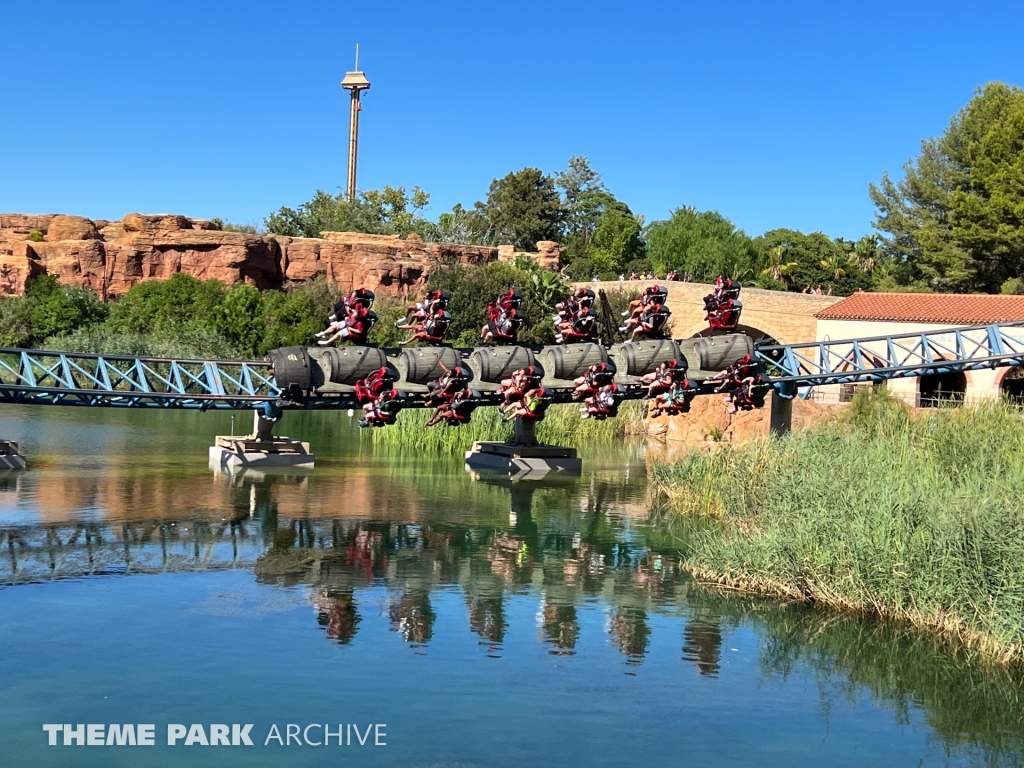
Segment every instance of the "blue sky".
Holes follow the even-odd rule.
[[[752,235],[783,226],[853,238],[868,232],[873,214],[866,187],[886,170],[897,174],[925,137],[940,133],[977,86],[994,79],[1024,85],[1024,2],[875,2],[841,3],[533,2],[291,2],[55,3],[6,0],[0,9],[5,31],[0,63],[0,211],[73,213],[110,220],[136,210],[254,222],[281,205],[298,205],[319,188],[335,192],[345,180],[348,100],[338,83],[352,63],[356,41],[372,88],[363,100],[359,186],[418,185],[432,194],[430,215],[484,198],[491,179],[530,164],[553,173],[573,154],[587,155],[613,192],[650,221],[683,204],[718,210]]]

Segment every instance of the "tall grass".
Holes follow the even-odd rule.
[[[716,517],[719,525],[699,527],[687,539],[687,563],[694,572],[731,585],[875,615],[905,619],[954,635],[1004,660],[1024,658],[1024,424],[1020,412],[1002,402],[961,409],[942,409],[918,418],[889,396],[864,394],[844,416],[817,429],[793,433],[783,439],[757,440],[651,467],[656,510],[675,517],[678,524],[695,515]]]
[[[443,424],[429,428],[423,426],[429,416],[429,410],[407,410],[400,413],[394,425],[372,430],[371,438],[376,444],[414,450],[445,453],[457,453],[469,449],[474,441],[504,441],[511,437],[513,429],[512,423],[502,421],[496,408],[486,407],[475,411],[469,424],[456,427],[448,427]],[[629,435],[642,433],[645,427],[646,403],[631,401],[621,404],[618,417],[603,421],[581,420],[577,404],[557,404],[550,407],[545,418],[537,428],[538,439],[542,442],[570,447],[581,447],[588,444],[620,440]]]

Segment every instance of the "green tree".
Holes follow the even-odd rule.
[[[262,313],[262,297],[258,289],[249,285],[239,285],[231,288],[225,293],[222,303],[214,309],[216,331],[243,353],[250,356],[255,355],[259,349],[263,329],[261,325]]]
[[[600,218],[607,204],[614,199],[603,184],[600,174],[592,169],[586,156],[571,156],[567,168],[554,175],[555,186],[562,191],[564,217],[563,252],[563,263],[569,263],[576,259],[591,256],[591,243]]]
[[[199,328],[216,331],[218,326],[217,312],[224,299],[225,289],[221,282],[214,279],[202,281],[189,275],[179,273],[166,280],[150,280],[137,283],[112,308],[109,324],[111,330],[130,333],[155,333],[169,335],[181,333],[188,329]]]
[[[382,190],[361,191],[354,202],[349,202],[342,193],[335,196],[318,189],[313,198],[295,209],[284,207],[267,217],[264,223],[268,232],[295,237],[320,237],[323,231],[345,231],[406,236],[412,232],[427,237],[433,234],[433,225],[422,214],[429,202],[429,194],[415,186],[409,194],[404,187],[385,186]]]
[[[595,269],[600,273],[617,273],[623,271],[630,262],[646,257],[646,246],[642,236],[641,220],[636,217],[624,203],[611,199],[604,206],[595,228],[589,250]]]
[[[52,336],[95,325],[104,321],[108,314],[108,308],[95,293],[87,289],[59,285],[57,278],[51,275],[43,275],[32,279],[26,287],[25,301],[29,306],[31,333],[27,342],[35,346]]]
[[[564,216],[561,200],[555,188],[553,179],[535,168],[528,167],[491,182],[486,202],[476,202],[476,209],[488,223],[488,241],[494,244],[510,243],[520,250],[533,250],[537,242],[544,240],[560,241]]]
[[[787,287],[792,285],[794,276],[799,269],[799,263],[795,261],[790,261],[788,257],[788,247],[784,244],[779,244],[767,249],[764,255],[768,265],[762,270],[762,274],[768,276],[774,281],[783,283]]]
[[[456,204],[451,211],[440,215],[435,228],[437,242],[479,245],[486,244],[488,236],[488,223],[486,217],[480,209],[466,209],[460,204]]]
[[[858,289],[870,287],[870,276],[857,265],[856,259],[852,257],[853,245],[841,240],[835,240],[820,232],[808,234],[789,229],[776,229],[765,233],[754,240],[756,251],[762,254],[758,272],[778,280],[790,290],[801,290],[809,285],[815,288],[819,285],[837,295],[848,295]]]
[[[551,320],[554,304],[564,299],[567,292],[561,285],[542,279],[535,281],[536,270],[532,268],[525,269],[507,262],[493,262],[484,266],[455,264],[438,267],[430,273],[428,281],[430,290],[440,289],[450,292],[453,321],[449,329],[448,338],[458,345],[472,346],[478,342],[479,332],[486,322],[486,303],[514,286],[524,292],[523,311],[527,320],[519,335],[520,342],[540,344],[553,342],[554,332]]]
[[[874,225],[883,236],[883,248],[890,257],[907,265],[898,277],[906,284],[917,283],[938,291],[997,291],[1007,279],[1024,274],[1024,90],[995,81],[979,89],[969,103],[953,118],[942,136],[923,141],[920,156],[904,165],[904,178],[896,183],[885,173],[879,185],[870,184],[870,196],[878,211]]]
[[[694,280],[700,282],[712,281],[721,274],[740,279],[752,271],[757,261],[756,252],[750,238],[730,221],[716,211],[700,212],[696,208],[684,206],[673,211],[669,220],[655,221],[644,232],[648,256],[656,272],[663,273],[673,269],[692,274]]]

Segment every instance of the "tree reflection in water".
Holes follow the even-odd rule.
[[[717,678],[720,668],[722,637],[721,624],[717,616],[703,615],[698,612],[687,619],[684,629],[682,653],[683,659],[693,663],[701,675]]]
[[[579,626],[575,605],[561,605],[545,602],[542,611],[542,618],[543,639],[553,647],[548,652],[554,655],[573,655],[579,632]]]
[[[487,655],[500,656],[514,620],[513,600],[535,599],[538,640],[551,655],[582,655],[610,645],[630,667],[642,664],[668,626],[679,663],[710,679],[726,673],[721,654],[738,626],[755,636],[761,676],[778,680],[810,675],[818,682],[824,717],[841,705],[859,706],[866,693],[903,723],[922,716],[950,752],[969,753],[986,765],[1017,765],[1024,748],[1024,675],[1020,669],[991,665],[968,652],[903,627],[763,600],[724,595],[698,585],[681,571],[677,553],[684,544],[644,518],[621,511],[635,492],[617,481],[593,480],[588,488],[519,488],[510,501],[508,488],[427,477],[401,488],[398,477],[381,487],[401,498],[425,494],[408,505],[428,512],[391,514],[385,504],[373,515],[302,515],[303,505],[323,492],[309,481],[268,477],[253,483],[232,480],[220,503],[178,515],[87,519],[0,526],[0,584],[20,585],[93,575],[251,568],[258,583],[285,586],[307,585],[318,628],[330,642],[346,647],[358,642],[368,599],[361,590],[386,590],[385,611],[389,627],[419,654],[435,640],[434,590],[459,591],[466,607],[460,630],[474,634]],[[14,503],[37,492],[24,477],[8,489]],[[606,612],[605,635],[580,619],[596,608]]]

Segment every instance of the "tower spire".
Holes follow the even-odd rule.
[[[360,96],[361,92],[370,88],[371,84],[363,72],[359,70],[359,46],[357,42],[355,58],[355,70],[347,73],[341,83],[342,88],[350,91],[351,98],[350,111],[350,128],[346,195],[349,202],[354,202],[356,194],[356,178],[358,139],[359,115],[361,109]]]

